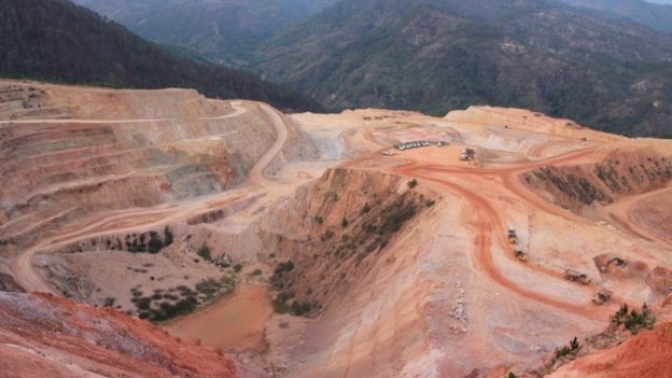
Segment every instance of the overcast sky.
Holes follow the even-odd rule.
[[[672,4],[672,0],[644,0],[652,3],[665,4]]]

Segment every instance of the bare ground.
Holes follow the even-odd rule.
[[[621,303],[662,305],[671,267],[667,179],[671,173],[659,168],[655,177],[646,160],[669,158],[669,141],[632,140],[589,130],[567,120],[558,120],[524,110],[475,107],[436,119],[416,113],[366,109],[330,115],[304,114],[285,116],[263,104],[207,100],[190,91],[121,91],[43,86],[42,113],[5,105],[0,128],[3,156],[11,157],[6,169],[23,185],[31,184],[29,196],[8,182],[2,185],[0,239],[9,241],[0,250],[12,262],[13,278],[27,290],[62,292],[63,283],[37,268],[41,263],[60,264],[87,279],[92,288],[80,300],[94,304],[113,294],[124,310],[133,311],[128,287],[162,288],[144,274],[122,274],[121,270],[153,263],[153,276],[189,276],[188,285],[227,273],[238,277],[242,285],[233,295],[202,311],[166,324],[176,334],[235,351],[270,374],[304,377],[485,376],[490,372],[530,372],[540,369],[542,357],[574,337],[598,333]],[[374,203],[409,192],[435,201],[396,232],[388,244],[350,270],[335,266],[317,241],[325,230],[334,229],[338,238],[355,231],[340,225],[345,217],[356,224],[363,203]],[[577,203],[561,186],[530,184],[523,176],[548,167],[579,177],[600,189],[609,183],[597,180],[597,165],[642,166],[652,183],[623,194],[610,192],[612,203]],[[302,271],[295,283],[299,294],[321,291],[322,309],[311,312],[311,319],[271,314],[265,284],[277,263],[293,258]],[[58,257],[74,246],[98,238],[163,229],[167,224],[174,230],[176,243],[157,256],[99,249]],[[110,145],[130,151],[161,147],[164,151],[181,151],[183,157],[140,166],[137,161],[103,170],[94,159],[111,154]],[[54,153],[73,161],[59,168],[65,172],[79,166],[85,176],[52,176],[38,169]],[[105,182],[92,193],[131,197],[122,208],[82,206],[85,202],[99,203],[94,195],[76,190]],[[79,136],[78,143],[63,144],[63,131],[109,126],[117,139],[100,142],[100,134]],[[200,246],[211,245],[214,257],[243,265],[242,273],[194,260]],[[176,166],[197,166],[216,155],[222,161],[172,182],[168,179]],[[346,177],[334,195],[322,186],[330,168],[341,166]],[[602,269],[604,256],[617,256],[635,268],[636,274],[616,274],[614,268]],[[391,150],[391,144],[422,139],[451,143],[402,151]],[[569,268],[587,274],[593,281],[586,286],[563,279],[563,272]],[[105,187],[126,177],[143,177],[135,192],[126,183],[104,193]],[[591,303],[592,295],[601,290],[613,291],[613,300],[600,307]],[[477,158],[468,162],[458,160],[463,147],[475,148]],[[179,181],[204,187],[179,196]],[[512,246],[506,238],[508,228],[517,230],[520,244]],[[514,247],[530,255],[525,264],[514,258]],[[125,280],[122,290],[113,291],[115,277]],[[30,227],[40,236],[26,239],[25,228]],[[405,182],[416,179],[419,188],[409,189]],[[255,278],[249,275],[254,268],[263,272]],[[143,130],[132,134],[125,124]],[[61,114],[57,120],[42,115]],[[227,169],[214,171],[226,161]]]

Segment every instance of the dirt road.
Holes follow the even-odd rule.
[[[59,248],[80,240],[104,235],[111,232],[129,232],[140,231],[189,218],[217,207],[227,206],[258,195],[261,189],[268,181],[265,177],[263,172],[281,150],[287,139],[288,133],[284,122],[278,111],[263,103],[257,104],[271,121],[276,133],[276,139],[272,145],[255,164],[251,170],[246,184],[239,188],[218,195],[184,201],[178,204],[162,205],[152,208],[139,208],[110,213],[87,225],[65,234],[60,234],[43,240],[23,251],[14,264],[13,269],[17,282],[27,291],[47,292],[56,294],[50,286],[46,284],[32,266],[33,256],[38,253]],[[222,116],[201,118],[201,120],[223,119],[241,115],[248,111],[239,100],[231,103],[235,110],[233,113]],[[162,119],[145,119],[141,120],[74,120],[80,123],[99,123],[154,122]],[[72,124],[72,120],[26,120],[21,123],[59,123],[68,122]],[[249,185],[253,185],[257,188],[253,189]]]

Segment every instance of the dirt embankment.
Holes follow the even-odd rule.
[[[278,262],[271,283],[279,294],[276,300],[276,307],[288,306],[285,310],[302,313],[321,308],[347,289],[349,285],[367,272],[376,260],[383,258],[385,247],[393,242],[396,233],[408,222],[435,203],[430,197],[414,189],[401,177],[376,172],[339,168],[327,171],[319,181],[312,185],[301,188],[296,194],[294,200],[274,210],[272,216],[265,218],[260,225],[270,245],[275,247]]]
[[[196,343],[175,339],[159,328],[145,322],[133,319],[117,311],[106,309],[99,309],[75,304],[66,299],[45,295],[0,293],[0,377],[24,378],[33,377],[53,378],[62,377],[120,376],[133,377],[236,377],[240,376],[235,362],[221,352],[202,347]]]
[[[599,163],[571,166],[548,166],[536,169],[522,174],[521,178],[524,183],[550,201],[578,213],[585,207],[595,204],[607,205],[624,196],[638,194],[657,189],[672,180],[672,158],[644,150],[629,151],[613,152]]]
[[[578,378],[608,378],[645,377],[672,377],[672,333],[672,323],[665,323],[658,326],[655,330],[646,332],[634,337],[617,347],[601,351],[578,359],[562,367],[549,377]]]

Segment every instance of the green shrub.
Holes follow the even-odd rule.
[[[629,310],[627,304],[623,304],[619,310],[614,315],[611,320],[612,323],[617,326],[624,325],[632,334],[636,334],[640,331],[646,329],[652,329],[655,323],[655,316],[645,303],[642,307],[641,312],[639,312],[635,309]]]
[[[332,238],[335,236],[335,232],[329,229],[321,236],[321,241],[325,242],[326,241]]]
[[[205,245],[204,245],[198,250],[197,254],[205,260],[208,261],[210,261],[212,257],[211,254],[211,249],[209,246]]]
[[[115,303],[116,299],[112,297],[108,297],[104,299],[103,307],[113,307]]]
[[[158,233],[154,231],[150,231],[150,239],[148,245],[148,252],[154,254],[156,254],[163,248],[164,244],[158,236]]]
[[[561,348],[555,350],[555,360],[559,359],[563,357],[571,355],[574,356],[578,352],[579,346],[578,340],[575,336],[570,343],[569,346],[564,346]]]
[[[415,179],[413,179],[407,182],[407,186],[411,189],[415,188],[418,184],[417,180]]]
[[[292,271],[294,268],[294,263],[290,260],[285,262],[279,263],[276,267],[273,274],[269,280],[274,290],[282,290],[284,287],[283,277],[285,273]]]
[[[164,231],[164,245],[167,246],[171,245],[173,242],[173,236],[172,232],[169,227],[170,226],[165,226]]]

